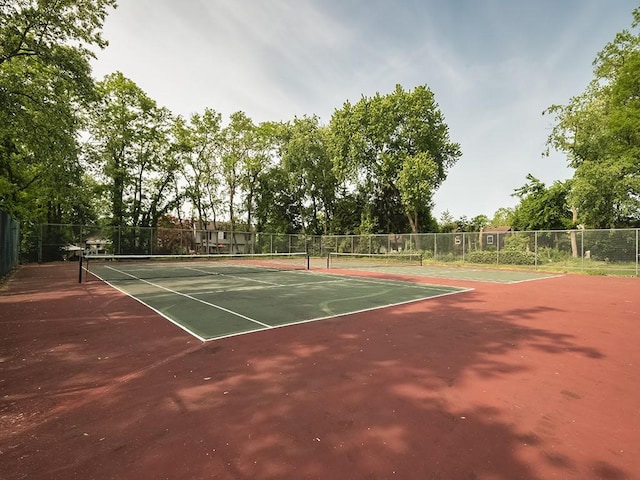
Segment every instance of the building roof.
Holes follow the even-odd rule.
[[[482,233],[505,233],[511,231],[511,227],[509,226],[489,226],[483,228]]]

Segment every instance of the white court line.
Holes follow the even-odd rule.
[[[345,276],[344,274],[336,273],[312,273],[315,275],[342,278],[344,282],[350,281],[349,282],[357,281],[363,283],[370,283],[394,285],[395,286],[402,285],[415,288],[428,288],[432,287],[450,289],[462,289],[463,292],[467,290],[461,287],[431,283],[425,283],[402,280],[381,279],[369,277],[364,277],[356,275],[349,275]],[[416,277],[422,277],[418,275],[409,275]]]
[[[338,274],[312,273],[314,275],[331,278],[331,280],[316,282],[307,282],[283,286],[309,285],[321,283],[351,283],[355,282],[381,284],[385,284],[397,286],[401,285],[419,288],[445,288],[449,290],[454,289],[448,292],[395,303],[382,305],[333,315],[275,325],[269,325],[241,314],[212,303],[197,298],[189,294],[179,292],[143,279],[129,273],[107,266],[109,269],[168,292],[182,296],[250,321],[262,327],[240,332],[236,332],[210,338],[204,338],[132,294],[104,279],[93,272],[91,273],[105,283],[149,308],[172,323],[201,341],[206,342],[257,332],[262,330],[279,328],[335,318],[371,311],[418,302],[440,297],[462,293],[475,290],[471,288],[463,288],[444,285],[424,284],[398,280],[373,279],[354,276],[346,276]],[[262,288],[276,288],[280,286],[275,284],[271,287]]]
[[[402,286],[410,288],[429,289],[438,289],[443,288],[447,290],[456,289],[460,289],[463,287],[455,287],[430,283],[429,284],[397,280],[374,279],[355,276],[346,276],[339,274],[329,274],[305,273],[305,275],[314,275],[331,277],[332,279],[328,280],[287,284],[273,284],[269,286],[262,287],[256,286],[246,286],[215,290],[211,290],[202,292],[190,292],[189,295],[199,295],[216,294],[237,291],[256,291],[277,288],[290,287],[295,288],[301,286],[335,283],[347,283],[351,285],[355,283],[369,283],[396,286]],[[237,277],[243,280],[244,277]]]
[[[428,300],[435,298],[473,291],[473,288],[467,288],[436,295],[390,304],[347,312],[339,314],[292,322],[272,326],[270,329],[282,328],[297,325],[347,316],[371,311],[380,310],[385,308],[399,306]],[[205,342],[214,341],[250,333],[255,333],[264,329],[255,329],[257,330],[239,332],[211,338],[205,340]],[[457,287],[449,287],[453,289]]]
[[[218,272],[212,272],[196,268],[188,267],[184,267],[188,270],[204,273],[211,276],[219,276],[232,278],[246,281],[250,281],[270,285],[279,286],[283,286],[283,285],[276,283],[257,279],[227,274],[222,273]]]
[[[361,313],[386,308],[404,305],[446,296],[473,291],[473,288],[467,288],[429,296],[416,299],[410,300],[374,307],[367,308],[335,315],[325,316],[293,323],[286,325],[293,325],[299,323],[304,323],[328,319],[334,318],[338,318],[343,316]],[[458,287],[449,287],[453,289]]]
[[[234,311],[230,310],[218,305],[199,299],[188,294],[182,293],[135,276],[128,273],[109,266],[105,267],[107,268],[127,276],[168,292],[181,296],[220,310],[233,315],[244,319],[267,328],[273,328],[269,325]]]
[[[289,284],[274,284],[267,286],[248,286],[234,287],[223,289],[200,292],[190,292],[189,295],[202,295],[222,293],[237,291],[252,291],[272,289],[277,288],[294,287],[332,283],[344,283],[344,280],[338,279],[332,280],[318,281]]]
[[[559,278],[564,276],[566,275],[561,274],[558,274],[554,275],[549,275],[541,277],[524,279],[522,280],[517,280],[509,282],[507,283],[510,284],[515,284],[529,282],[554,278]]]
[[[92,271],[89,273],[116,290],[129,297],[155,312],[163,318],[167,320],[186,332],[204,343],[207,339],[199,335],[185,326],[177,322],[170,317],[143,301],[139,298],[133,295],[114,284],[101,277],[101,276]]]
[[[564,276],[563,274],[548,274],[533,272],[532,274],[541,276],[522,279],[520,280],[501,280],[481,278],[474,277],[473,275],[469,276],[464,276],[448,275],[444,274],[436,276],[435,273],[433,276],[440,278],[445,278],[453,280],[459,280],[476,282],[481,283],[488,283],[508,285],[548,279],[552,278],[556,278]],[[527,272],[512,272],[497,270],[493,270],[493,272],[504,273],[508,274],[511,273],[521,273],[524,275],[531,275]],[[477,272],[491,272],[491,270],[475,269],[468,271]]]
[[[499,280],[483,278],[479,278],[472,275],[457,275],[462,270],[442,269],[435,267],[430,267],[402,267],[394,268],[392,267],[385,271],[392,274],[400,274],[424,278],[440,278],[454,281],[458,280],[482,283],[487,283],[508,285],[560,277],[565,276],[562,274],[547,274],[539,272],[532,272],[536,275],[544,275],[539,277],[522,279],[523,280]],[[493,270],[487,269],[477,269],[465,268],[466,272],[490,272]],[[361,269],[362,271],[373,272],[380,271],[378,268],[371,267]],[[493,272],[506,273],[509,271],[497,270]],[[520,272],[527,276],[529,272]],[[403,270],[408,268],[412,270]]]

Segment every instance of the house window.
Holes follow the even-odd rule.
[[[492,235],[487,235],[487,245],[493,245],[494,243],[494,236]]]

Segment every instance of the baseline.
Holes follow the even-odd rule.
[[[388,304],[331,315],[279,324],[271,326],[270,330],[292,326],[327,320],[373,311],[405,305],[429,300],[431,299],[464,293],[476,290],[473,288],[449,287],[441,286],[455,291],[427,296],[421,298]],[[204,342],[209,342],[257,332],[265,330],[266,329],[257,329],[255,330],[238,332],[210,338],[204,340]],[[403,282],[399,281],[395,283],[404,283],[411,284],[414,282]],[[360,278],[358,277],[348,277],[351,278]],[[330,283],[338,283],[336,282],[327,282]]]
[[[168,292],[197,302],[225,312],[261,326],[265,329],[272,328],[272,326],[249,317],[240,313],[201,299],[195,297],[191,295],[177,291],[149,281],[147,280],[136,277],[130,273],[121,271],[112,267],[106,267],[119,273],[154,287]],[[142,300],[130,294],[141,303],[148,306],[153,310],[156,311],[158,310],[152,307]],[[189,332],[196,337],[201,338],[189,329],[183,326],[184,330]],[[109,282],[104,282],[110,285],[113,285]],[[118,290],[122,291],[120,288],[116,287]],[[177,324],[178,323],[172,320],[172,322]],[[166,314],[162,316],[166,318]]]

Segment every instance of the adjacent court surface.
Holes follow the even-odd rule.
[[[417,276],[422,277],[450,279],[477,282],[485,282],[510,284],[548,278],[558,275],[528,270],[506,269],[491,268],[491,264],[483,267],[429,265],[424,263],[421,255],[407,254],[394,255],[364,254],[330,253],[327,262],[327,267],[334,269],[353,270],[369,272],[383,272],[389,274]]]
[[[138,479],[296,480],[303,479],[362,480],[394,479],[413,480],[640,480],[640,279],[455,268],[437,269],[433,266],[340,266],[320,260],[310,269],[289,264],[284,272],[271,260],[258,260],[231,268],[209,267],[195,258],[168,269],[148,268],[137,261],[112,260],[91,265],[79,284],[78,264],[25,265],[0,287],[0,476],[1,480]]]

